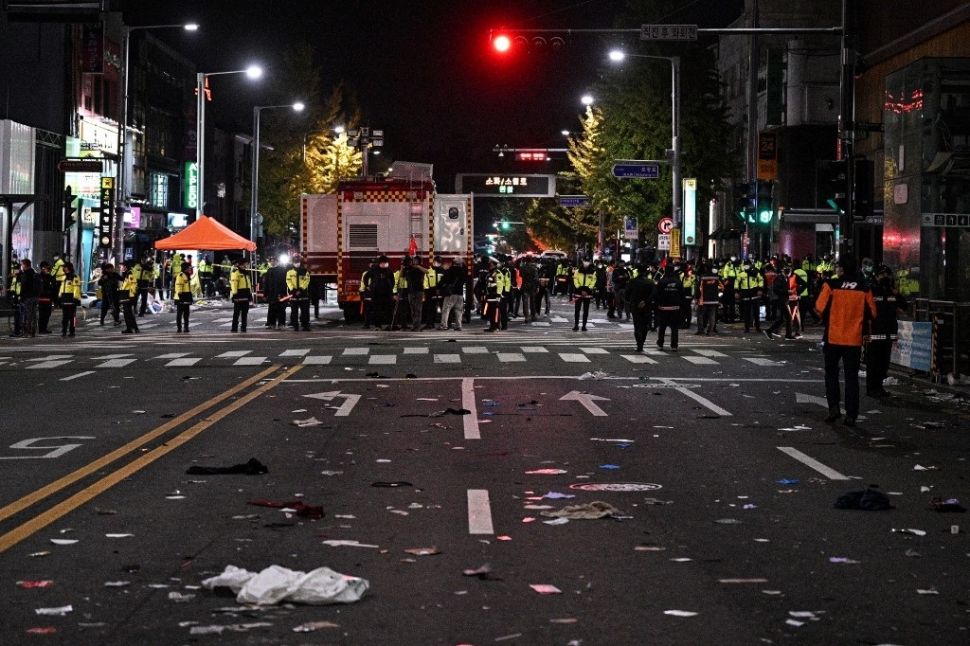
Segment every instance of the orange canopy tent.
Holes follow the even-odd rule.
[[[255,251],[257,244],[251,241],[229,229],[214,219],[200,214],[197,220],[175,235],[156,241],[154,245],[157,250],[176,250],[183,249],[219,251],[226,250],[240,250]]]

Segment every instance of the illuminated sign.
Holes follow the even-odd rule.
[[[697,178],[687,178],[683,180],[683,206],[684,236],[684,244],[691,246],[697,244],[696,237],[696,223],[697,217],[696,208]]]
[[[545,151],[535,150],[531,150],[529,151],[521,151],[516,153],[516,156],[519,161],[534,162],[538,162],[547,161],[549,158]]]
[[[556,175],[520,174],[458,174],[456,178],[456,190],[460,193],[473,193],[481,197],[525,197],[532,198],[555,197],[556,181]]]
[[[184,177],[184,191],[183,204],[186,209],[193,209],[197,208],[198,202],[197,198],[198,184],[198,167],[197,162],[185,162]]]
[[[97,233],[99,244],[102,248],[107,248],[112,245],[113,219],[113,213],[115,190],[114,177],[102,177],[100,181],[100,209],[98,231]]]

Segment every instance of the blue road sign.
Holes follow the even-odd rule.
[[[560,206],[564,208],[571,208],[584,207],[589,205],[589,197],[584,195],[563,195],[558,198]]]
[[[655,179],[659,178],[659,165],[655,163],[617,163],[612,168],[612,173],[615,178]]]

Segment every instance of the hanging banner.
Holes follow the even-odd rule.
[[[685,246],[693,246],[697,244],[696,235],[696,218],[697,220],[696,205],[697,182],[696,178],[685,178],[683,181],[683,212],[684,220],[683,224],[684,242]]]
[[[682,231],[678,227],[671,230],[670,237],[671,237],[670,250],[670,257],[673,259],[678,259],[682,257],[681,240],[681,235]]]
[[[100,195],[100,210],[97,231],[98,244],[103,248],[108,248],[112,246],[113,218],[113,214],[115,191],[114,177],[102,177],[100,182],[101,186]]]

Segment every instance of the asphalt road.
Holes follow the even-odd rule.
[[[76,337],[0,341],[0,584],[6,604],[0,620],[0,643],[127,644],[249,643],[324,644],[967,644],[970,518],[929,509],[932,497],[970,499],[967,472],[969,414],[962,400],[900,375],[889,402],[863,398],[859,428],[826,425],[817,329],[795,342],[770,341],[728,325],[718,337],[682,335],[679,351],[633,352],[632,329],[594,312],[589,333],[573,333],[567,304],[555,302],[552,321],[486,336],[476,324],[462,332],[372,333],[339,324],[330,310],[310,333],[264,330],[254,311],[247,335],[229,334],[225,308],[196,310],[190,335],[176,335],[171,313],[151,318],[142,335],[121,337],[116,328],[84,323]],[[231,592],[200,587],[229,564],[257,572],[274,564],[302,572],[324,567],[369,581],[369,590],[354,604],[314,606],[283,602],[263,607],[238,603]],[[888,495],[896,509],[876,512],[834,509],[838,496],[869,485]],[[607,503],[618,518],[555,520],[546,513],[595,502]],[[186,474],[191,466],[231,466],[252,458],[268,467],[264,475]],[[283,509],[249,504],[258,501],[286,504]]]

